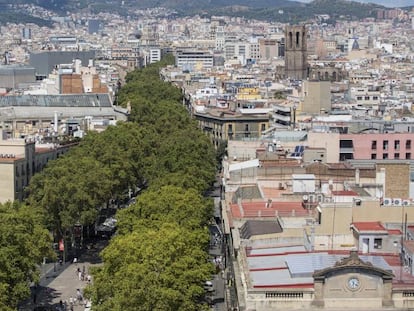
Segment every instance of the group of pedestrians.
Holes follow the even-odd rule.
[[[88,273],[87,275],[85,271],[85,266],[83,266],[82,269],[82,271],[78,266],[75,272],[78,277],[79,281],[87,281],[88,284],[90,284],[91,280],[91,275]]]
[[[77,288],[75,294],[70,296],[69,300],[62,302],[61,300],[57,308],[58,311],[74,311],[74,307],[77,305],[82,306],[83,304],[86,308],[90,308],[91,304],[88,299],[84,299],[83,294],[80,288]],[[86,269],[85,265],[82,266],[82,270],[78,265],[78,260],[76,257],[73,259],[73,263],[75,266],[75,274],[79,281],[87,281],[89,285],[91,281],[91,275],[88,273],[86,273]]]

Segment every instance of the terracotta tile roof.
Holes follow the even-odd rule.
[[[349,191],[344,190],[340,191],[332,191],[332,194],[336,196],[358,196],[358,193],[354,191]]]
[[[288,193],[291,191],[285,190],[281,190],[277,188],[273,187],[262,187],[261,189],[264,197],[267,198],[275,198],[282,197],[280,196],[284,193]]]
[[[401,230],[397,229],[389,229],[387,230],[389,235],[400,235],[402,234]]]
[[[387,231],[380,222],[355,222],[351,224],[353,225],[353,227],[359,232],[372,232],[372,231],[376,232],[380,231],[387,232]]]
[[[232,217],[237,218],[244,218],[267,217],[274,217],[278,216],[293,217],[303,217],[309,215],[309,211],[304,209],[302,206],[302,202],[277,202],[273,201],[269,207],[267,201],[258,201],[256,202],[242,202],[241,207],[236,203],[230,205]]]

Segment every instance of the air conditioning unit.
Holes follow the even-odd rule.
[[[407,206],[410,205],[411,201],[410,203],[410,200],[403,200],[402,203],[403,206]]]
[[[383,204],[384,206],[388,206],[392,205],[392,201],[393,202],[391,198],[384,198],[383,200]]]
[[[395,206],[401,206],[402,204],[402,199],[398,198],[394,198],[392,204]]]

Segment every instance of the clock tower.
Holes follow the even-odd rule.
[[[392,280],[394,276],[392,272],[373,265],[372,263],[363,261],[358,255],[358,251],[351,251],[350,256],[342,259],[334,264],[334,266],[315,271],[313,275],[314,281],[314,298],[313,305],[328,308],[340,308],[345,306],[349,309],[363,309],[371,308],[380,309],[384,307],[393,307],[392,296]]]

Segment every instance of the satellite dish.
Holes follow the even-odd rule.
[[[306,195],[303,195],[303,201],[308,201],[309,197],[308,199],[308,195],[304,194]]]

